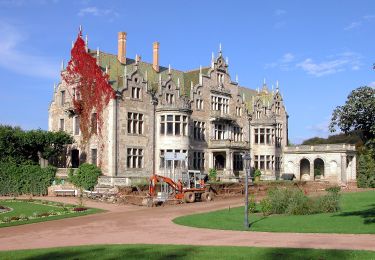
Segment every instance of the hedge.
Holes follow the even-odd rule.
[[[18,165],[14,162],[0,162],[0,196],[15,196],[23,194],[42,195],[47,195],[48,191],[48,187],[52,184],[56,173],[56,168],[50,166],[43,168],[37,165],[25,164]]]

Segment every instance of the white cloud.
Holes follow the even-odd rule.
[[[278,9],[274,11],[275,16],[281,16],[286,14],[286,11],[282,9]]]
[[[59,73],[58,67],[59,68],[58,62],[53,59],[49,57],[40,56],[24,51],[21,46],[27,39],[24,33],[22,33],[12,26],[4,22],[0,21],[0,55],[1,57],[0,62],[0,66],[8,70],[15,72],[19,74],[27,75],[36,77],[51,78],[56,78]]]
[[[292,53],[287,53],[285,54],[284,54],[281,60],[282,63],[288,63],[294,60],[295,57],[294,56]]]
[[[290,64],[295,58],[295,57],[292,53],[288,52],[289,53],[286,53],[280,58],[275,62],[269,63],[265,65],[265,68],[275,68],[277,67],[283,70],[290,70],[291,68]]]
[[[328,136],[330,132],[329,131],[329,127],[330,117],[325,117],[327,118],[323,121],[316,124],[305,127],[309,130],[312,131],[314,136],[322,137],[326,137]]]
[[[362,22],[356,21],[349,24],[349,25],[344,28],[344,30],[351,30],[358,27],[362,24]]]
[[[346,52],[334,56],[330,56],[328,60],[317,62],[310,58],[308,58],[299,63],[295,64],[297,68],[300,68],[309,74],[318,77],[335,73],[348,70],[360,70],[361,61],[360,63],[361,56],[358,54],[350,52]]]
[[[78,16],[84,16],[88,15],[97,16],[105,16],[110,15],[115,17],[119,16],[117,15],[119,14],[111,9],[103,9],[93,6],[89,7],[82,8],[78,13]]]
[[[367,23],[371,22],[375,17],[375,15],[369,14],[370,15],[365,15],[361,17],[361,18],[356,21],[351,22],[348,26],[344,27],[344,30],[351,30],[359,27]]]
[[[373,82],[371,82],[366,85],[370,87],[375,87],[375,81]]]

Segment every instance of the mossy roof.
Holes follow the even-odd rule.
[[[100,51],[99,54],[99,65],[104,72],[107,66],[109,70],[109,76],[111,85],[114,90],[120,89],[122,85],[122,78],[123,74],[126,66],[127,75],[131,75],[136,69],[136,64],[134,59],[126,58],[126,65],[119,62],[116,55],[107,53]],[[199,81],[200,68],[184,72],[176,69],[171,69],[171,75],[174,82],[176,82],[179,77],[181,91],[185,96],[190,96],[191,81],[195,86]],[[159,82],[159,74],[164,82],[169,76],[167,67],[159,66],[159,72],[157,72],[153,69],[152,64],[142,61],[138,61],[138,69],[144,76],[147,70],[147,79],[151,84]],[[258,95],[257,91],[246,87],[240,86],[239,91],[241,95],[245,94],[245,102],[249,111],[253,111],[252,102],[252,97]],[[265,105],[268,100],[272,100],[272,94],[263,95],[263,90],[260,94]],[[202,74],[207,74],[211,67],[202,67]],[[89,50],[89,53],[96,58],[96,50]]]

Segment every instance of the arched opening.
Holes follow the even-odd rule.
[[[310,180],[310,163],[308,159],[302,159],[300,162],[300,179],[303,180]]]
[[[318,179],[316,180],[323,179],[324,177],[324,173],[325,175],[324,168],[324,161],[322,159],[318,158],[314,160],[314,179]]]

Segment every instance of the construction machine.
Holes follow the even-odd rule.
[[[161,175],[153,174],[150,178],[149,193],[147,199],[146,197],[147,204],[165,202],[168,198],[172,197],[175,199],[183,201],[188,203],[192,203],[198,200],[205,201],[209,201],[213,199],[213,192],[210,191],[210,186],[206,184],[207,175],[202,174],[198,171],[189,171],[186,173],[182,174],[182,178],[176,182],[170,178]],[[156,192],[156,184],[161,182],[161,186],[165,185],[170,188],[163,192]]]

